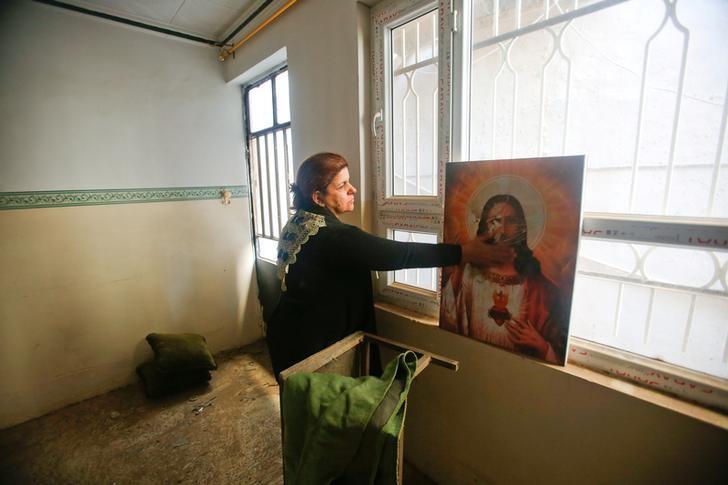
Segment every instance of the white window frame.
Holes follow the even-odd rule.
[[[469,97],[471,27],[461,20],[470,17],[471,0],[442,0],[437,3],[440,24],[438,63],[440,117],[438,135],[438,197],[392,197],[389,182],[391,175],[390,144],[391,110],[386,101],[392,98],[388,81],[391,77],[387,56],[390,51],[389,41],[391,29],[412,19],[432,8],[433,2],[410,0],[392,0],[381,3],[372,9],[373,90],[372,103],[372,139],[376,184],[376,228],[381,236],[390,236],[393,229],[438,233],[438,241],[442,240],[444,193],[444,173],[446,162],[469,159],[469,107],[465,102],[460,109],[455,109],[452,101]],[[708,406],[728,410],[728,381],[571,336],[567,353],[570,362],[653,389]],[[655,217],[643,218],[610,214],[584,213],[581,237],[705,249],[705,245],[695,237],[696,231],[719,240],[728,240],[728,227],[724,220],[669,217]],[[390,278],[379,277],[377,299],[431,316],[438,317],[440,294],[393,283]],[[544,23],[552,25],[622,3],[628,0],[605,0],[521,29],[522,34],[542,27]]]
[[[437,196],[393,196],[390,182],[392,178],[391,139],[387,134],[392,130],[392,106],[386,101],[391,100],[391,61],[388,56],[391,51],[391,33],[393,29],[435,9],[439,12],[440,35],[438,49],[438,63],[442,63],[442,56],[450,47],[450,36],[442,37],[443,14],[440,8],[442,3],[435,0],[391,0],[380,3],[371,10],[371,32],[373,59],[372,134],[373,158],[375,170],[375,197],[376,231],[381,236],[391,238],[393,230],[400,230],[436,234],[438,242],[442,241],[445,163],[449,158],[449,120],[443,124],[443,114],[450,112],[442,105],[443,83],[449,84],[449,69],[438,68],[438,95],[439,113],[437,159]],[[437,315],[439,310],[439,291],[431,291],[393,282],[393,271],[378,278],[376,285],[379,299],[431,316]],[[442,273],[438,269],[437,276],[438,282]]]

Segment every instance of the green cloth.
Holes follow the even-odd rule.
[[[211,378],[209,370],[200,370],[178,373],[169,373],[161,371],[152,359],[138,366],[136,370],[144,385],[145,394],[151,398],[156,397],[160,397],[175,393],[185,389],[207,383]]]
[[[213,357],[207,347],[205,337],[198,334],[188,333],[172,334],[150,333],[146,338],[154,353],[156,366],[163,372],[190,372],[204,370],[215,370],[217,367]]]
[[[381,378],[370,376],[356,378],[324,373],[297,373],[285,381],[282,397],[282,408],[284,424],[284,476],[286,484],[328,484],[335,480],[339,483],[396,483],[397,471],[397,441],[402,429],[406,407],[406,399],[417,363],[416,355],[412,352],[405,352],[388,364]]]

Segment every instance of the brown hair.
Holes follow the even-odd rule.
[[[293,195],[293,207],[296,209],[306,208],[313,204],[312,198],[312,194],[317,191],[324,192],[333,179],[343,168],[348,167],[347,161],[340,155],[327,152],[322,152],[314,155],[306,159],[298,169],[295,183],[291,187],[291,191]]]

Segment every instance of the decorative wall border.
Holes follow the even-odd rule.
[[[10,210],[78,206],[162,202],[219,199],[223,198],[222,189],[229,191],[231,198],[249,197],[249,187],[245,185],[232,186],[177,187],[167,188],[107,189],[12,192],[0,192],[0,210]]]

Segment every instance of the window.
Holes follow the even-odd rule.
[[[411,138],[421,147],[431,142],[430,131],[423,131],[422,107],[409,100],[418,89],[408,77],[405,83],[396,79],[404,70],[430,67],[419,56],[418,30],[410,26],[428,6],[396,1],[378,5],[372,13],[375,68],[375,101],[381,101],[381,121],[374,132],[378,175],[378,220],[380,233],[395,236],[398,229],[438,234],[441,229],[443,168],[448,161],[587,154],[587,169],[584,193],[584,226],[571,322],[572,344],[570,359],[690,398],[707,397],[683,392],[684,383],[667,386],[648,378],[656,366],[666,375],[673,372],[694,377],[696,382],[721,382],[705,395],[722,393],[726,407],[725,381],[728,375],[728,154],[725,141],[728,110],[728,61],[722,52],[728,43],[728,4],[719,0],[581,0],[457,0],[452,11],[438,11],[438,28],[438,157],[433,195],[420,190],[428,172],[413,172]],[[420,297],[415,309],[434,315],[436,292],[416,293],[397,283],[412,285],[413,280],[394,277],[383,283],[382,297],[409,306]],[[404,95],[397,96],[397,85],[404,85]]]
[[[256,248],[258,256],[266,260],[275,262],[277,254],[277,243],[281,230],[288,218],[292,201],[289,189],[294,180],[291,149],[291,135],[288,80],[288,70],[284,67],[251,84],[244,87],[244,93],[247,139],[247,151],[250,168]]]
[[[442,225],[440,159],[438,136],[440,125],[439,87],[440,83],[439,60],[441,49],[439,38],[440,32],[437,4],[431,1],[409,2],[398,1],[380,4],[372,10],[373,46],[376,66],[374,84],[376,105],[373,132],[375,147],[374,155],[377,172],[383,174],[377,178],[377,229],[379,234],[399,241],[436,242],[441,239]],[[427,314],[436,314],[438,305],[439,270],[427,269],[392,271],[378,283],[381,298]]]

